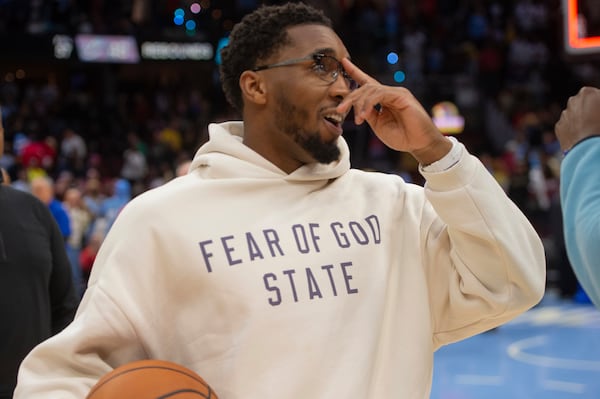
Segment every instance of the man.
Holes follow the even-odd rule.
[[[543,245],[530,224],[477,159],[467,153],[465,147],[444,137],[415,98],[404,88],[383,86],[348,61],[349,54],[323,14],[300,3],[261,8],[243,18],[231,33],[229,45],[222,51],[222,82],[227,99],[242,112],[244,121],[210,125],[210,140],[199,149],[188,174],[137,197],[123,209],[99,251],[84,300],[74,323],[62,334],[44,343],[31,353],[22,366],[16,399],[83,398],[100,376],[125,363],[144,358],[166,359],[187,366],[205,378],[221,399],[248,398],[428,398],[431,386],[433,353],[439,347],[495,327],[532,307],[543,296],[545,275]],[[397,176],[350,169],[348,148],[342,137],[342,122],[352,108],[356,123],[367,122],[382,141],[395,150],[411,152],[422,165],[428,188],[407,184]]]
[[[600,307],[600,176],[600,89],[591,87],[583,87],[578,94],[570,98],[567,105],[555,127],[555,131],[565,156],[561,166],[560,193],[563,216],[565,243],[570,262],[581,285],[596,306]]]
[[[54,180],[47,176],[36,176],[31,181],[31,193],[41,201],[46,204],[55,220],[62,234],[65,248],[71,265],[71,271],[77,294],[81,296],[85,288],[81,269],[78,262],[74,260],[73,255],[69,256],[73,250],[69,242],[72,232],[72,220],[64,204],[55,197],[56,192]]]
[[[41,201],[48,206],[59,227],[65,241],[66,242],[71,234],[71,222],[68,214],[63,204],[55,196],[55,191],[54,182],[49,176],[36,176],[31,181],[31,193]]]
[[[30,194],[11,188],[6,180],[0,187],[0,321],[0,399],[11,399],[16,384],[18,368],[22,360],[33,347],[47,338],[63,329],[73,319],[78,302],[73,285],[69,263],[61,234],[52,216],[46,206]],[[3,151],[4,133],[0,114],[0,157]]]

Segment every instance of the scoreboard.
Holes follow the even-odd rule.
[[[600,0],[562,0],[562,9],[564,21],[563,27],[564,47],[567,54],[572,55],[581,55],[600,54]]]

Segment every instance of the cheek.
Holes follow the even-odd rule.
[[[310,118],[310,113],[309,111],[310,107],[306,100],[298,96],[294,96],[294,92],[290,90],[288,94],[281,92],[276,96],[277,111],[276,119],[281,126],[286,126],[288,130],[298,130],[300,127],[311,123]]]

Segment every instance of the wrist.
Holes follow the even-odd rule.
[[[595,135],[591,135],[587,136],[571,145],[569,148],[564,150],[563,152],[563,156],[566,156],[574,147],[583,142],[587,140],[592,138],[596,138],[600,137],[600,134],[593,134]]]
[[[429,165],[441,159],[448,154],[451,150],[453,145],[451,141],[444,136],[439,137],[441,138],[435,140],[426,147],[415,151],[411,151],[411,155],[417,160],[420,165],[425,166]]]

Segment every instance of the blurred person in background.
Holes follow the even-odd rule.
[[[76,187],[70,187],[65,192],[63,203],[69,217],[71,224],[71,233],[67,240],[67,250],[71,264],[79,271],[80,278],[78,282],[77,289],[80,296],[85,290],[85,286],[87,281],[86,277],[82,275],[82,267],[80,263],[80,254],[82,249],[86,243],[86,237],[92,223],[92,215],[85,205],[80,189]]]
[[[102,192],[102,183],[99,177],[94,176],[90,176],[85,179],[83,190],[83,200],[87,208],[91,213],[94,220],[100,215],[104,200],[106,199],[106,195]]]
[[[54,219],[45,204],[30,194],[10,187],[5,180],[0,186],[0,384],[0,399],[11,399],[16,384],[18,367],[25,356],[34,346],[60,331],[73,319],[78,302],[62,235]],[[3,152],[4,133],[0,109],[0,158]]]
[[[179,163],[176,168],[176,174],[175,172],[176,177],[182,176],[186,175],[189,171],[192,161],[190,160],[184,160]]]
[[[9,174],[8,174],[4,168],[0,168],[0,184],[6,185],[10,185],[11,182]],[[0,155],[1,157],[1,153]]]
[[[100,230],[105,235],[107,234],[117,217],[125,206],[132,198],[132,188],[131,184],[127,179],[119,178],[112,183],[112,194],[102,202],[100,210],[99,216],[96,220],[96,225],[94,229],[97,231]]]
[[[592,87],[583,87],[578,93],[570,98],[555,127],[555,131],[565,156],[561,164],[560,188],[566,249],[569,260],[582,287],[595,305],[600,308],[600,89]]]
[[[80,253],[79,259],[79,263],[82,271],[82,278],[86,286],[89,279],[90,274],[98,252],[105,236],[100,232],[93,232],[88,238]]]
[[[58,165],[60,170],[67,170],[71,172],[76,176],[82,176],[84,173],[86,164],[87,148],[84,138],[72,128],[68,127],[63,130],[60,148]]]
[[[31,193],[48,206],[58,225],[65,241],[66,242],[71,233],[71,222],[68,214],[63,204],[55,196],[55,191],[54,182],[50,177],[44,176],[39,176],[31,179]]]
[[[63,237],[64,246],[68,254],[71,251],[69,241],[72,231],[72,221],[63,203],[55,197],[55,191],[54,182],[49,176],[39,176],[31,179],[31,193],[44,203],[49,209],[58,225]],[[72,274],[74,283],[78,293],[81,294],[82,281],[81,270],[78,263],[72,265]]]

